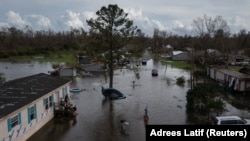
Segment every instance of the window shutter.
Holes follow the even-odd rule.
[[[37,107],[35,103],[34,106],[34,115],[35,117],[33,118],[37,118]]]
[[[54,94],[52,94],[52,106],[54,106]]]
[[[9,133],[11,130],[11,119],[9,117],[7,120],[8,130]]]
[[[19,112],[18,115],[18,124],[21,124],[21,112]]]
[[[30,115],[30,108],[28,106],[27,110],[28,118],[28,123],[29,125],[31,120]]]
[[[44,97],[43,102],[44,107],[46,103],[46,99]]]

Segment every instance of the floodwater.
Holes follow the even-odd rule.
[[[0,73],[4,74],[5,80],[7,81],[15,79],[32,75],[39,73],[49,73],[47,72],[53,70],[52,65],[54,63],[48,62],[44,62],[32,61],[30,62],[0,62]]]
[[[70,141],[68,140],[80,141],[141,141],[145,140],[145,124],[169,125],[172,124],[179,125],[188,124],[185,105],[186,105],[186,93],[189,88],[188,82],[190,75],[189,71],[178,69],[151,59],[147,61],[147,65],[141,65],[137,66],[139,74],[139,79],[135,74],[134,70],[130,69],[119,69],[114,71],[114,82],[113,87],[121,91],[126,95],[126,99],[116,100],[105,100],[101,92],[101,87],[108,87],[110,81],[102,74],[83,77],[78,77],[72,80],[71,88],[83,88],[84,90],[80,94],[70,94],[71,103],[76,104],[78,115],[74,119],[56,118],[51,121],[29,139],[28,141]],[[32,62],[20,64],[2,63],[0,64],[1,69],[5,74],[6,80],[9,80],[42,72],[46,73],[52,69],[51,63],[44,63]],[[249,115],[248,111],[240,111],[234,108],[230,105],[226,105],[231,109],[228,113],[235,113],[243,115]],[[180,86],[176,84],[176,78],[182,76],[187,80],[184,86]],[[148,111],[149,119],[147,123],[144,122],[143,117],[145,107],[148,107]],[[130,124],[125,126],[124,130],[121,130],[120,124],[120,120],[125,120]],[[158,69],[158,76],[152,77],[151,72],[153,68]]]

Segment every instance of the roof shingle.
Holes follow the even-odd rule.
[[[34,75],[17,79],[7,82],[0,86],[0,118],[1,118],[32,102],[33,101],[45,95],[63,85],[67,83],[71,82],[71,80],[59,77],[53,76],[44,73],[40,73]]]

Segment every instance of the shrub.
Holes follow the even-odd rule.
[[[179,76],[176,80],[178,81],[176,83],[179,85],[184,85],[185,81],[185,79],[182,75],[180,78]]]

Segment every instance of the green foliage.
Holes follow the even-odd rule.
[[[124,12],[125,11],[117,6],[119,5],[113,4],[115,5],[109,4],[108,7],[103,6],[100,10],[96,12],[96,13],[98,17],[95,19],[93,19],[87,20],[87,24],[90,26],[92,31],[97,32],[108,35],[108,36],[117,35],[124,35],[128,36],[134,33],[136,27],[133,27],[133,22],[127,18],[128,14]]]
[[[118,50],[123,47],[127,43],[128,39],[134,36],[139,31],[136,26],[133,26],[133,21],[128,18],[128,14],[124,12],[124,10],[119,7],[115,4],[109,4],[106,8],[104,5],[101,9],[96,12],[97,18],[95,19],[91,18],[91,19],[86,21],[87,23],[91,28],[90,30],[92,35],[98,39],[97,42],[102,41],[100,45],[100,47],[105,48],[108,46],[109,54],[107,58],[105,59],[109,60],[109,67],[110,83],[109,87],[113,88],[112,87],[113,83],[113,66],[114,54],[118,54]],[[91,51],[95,51],[96,47],[95,49]]]
[[[160,58],[161,61],[171,65],[177,68],[184,69],[190,69],[191,68],[191,64],[190,64],[186,61],[174,61],[166,59]]]
[[[178,81],[176,83],[179,85],[184,85],[185,81],[185,80],[184,76],[180,76],[182,77],[178,77],[176,80]]]
[[[222,92],[221,88],[217,85],[213,83],[198,83],[192,90],[190,89],[187,93],[187,106],[186,104],[187,111],[191,111],[201,115],[209,115],[214,113],[218,114],[224,111],[225,109],[225,105],[223,101],[219,98],[219,94],[223,93]]]

